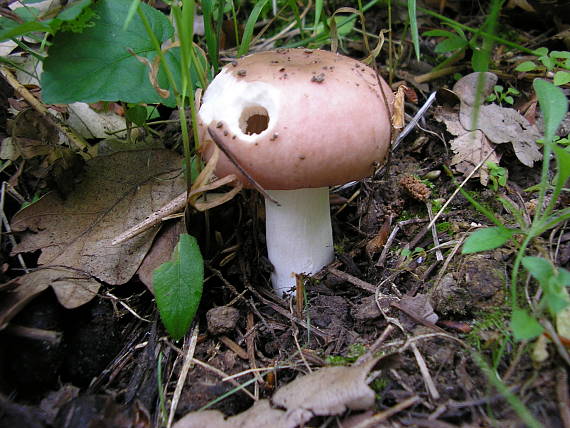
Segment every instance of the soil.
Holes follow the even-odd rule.
[[[252,406],[252,395],[264,399],[301,373],[330,364],[349,365],[368,352],[378,352],[390,359],[371,384],[377,394],[374,412],[386,411],[409,397],[418,396],[420,401],[376,426],[463,427],[493,426],[512,427],[525,426],[504,395],[491,386],[480,356],[545,427],[564,427],[561,415],[568,404],[567,367],[552,344],[548,345],[549,357],[539,363],[532,360],[532,343],[514,342],[508,332],[508,287],[515,249],[507,246],[484,254],[464,255],[454,249],[475,224],[489,223],[461,194],[455,196],[439,221],[438,237],[444,256],[438,261],[431,232],[424,231],[429,219],[425,201],[450,198],[457,185],[444,171],[450,166],[449,134],[428,112],[421,130],[415,130],[392,156],[387,172],[363,180],[353,187],[331,191],[336,260],[315,277],[304,280],[304,293],[279,300],[269,288],[270,264],[264,253],[263,202],[256,192],[246,190],[226,204],[210,211],[207,223],[198,212],[192,215],[211,228],[198,234],[206,263],[204,292],[192,333],[174,344],[164,330],[150,292],[137,277],[122,287],[106,287],[88,304],[73,310],[62,309],[50,288],[28,304],[9,324],[22,329],[8,328],[0,332],[0,427],[158,427],[164,419],[182,371],[184,357],[191,348],[195,359],[203,363],[190,366],[176,409],[175,419],[206,406],[231,416]],[[520,190],[538,182],[539,166],[528,168],[519,163],[509,147],[501,146],[502,166],[509,170],[509,184],[493,192],[473,179],[465,188],[504,219],[513,221],[496,197],[532,199]],[[567,230],[558,233],[560,266],[570,270],[570,235]],[[321,417],[313,419],[309,426],[341,426],[351,416],[350,411],[339,419]],[[16,258],[10,256],[10,246],[5,240],[1,256],[7,266],[17,266]],[[429,91],[454,84],[450,76],[429,82]],[[10,93],[2,98],[1,120],[6,120]],[[413,180],[431,176],[429,192]],[[38,179],[22,177],[20,183],[29,190]],[[402,70],[414,74],[413,60],[402,64]],[[247,370],[275,366],[282,367],[265,373]],[[403,258],[401,250],[408,245],[413,256]],[[547,241],[539,241],[537,252],[549,248]],[[222,378],[246,371],[233,382]],[[396,227],[400,228],[393,241],[385,241]],[[517,86],[529,96],[528,81]],[[251,381],[246,393],[235,386]],[[421,104],[427,94],[416,88]],[[530,296],[536,292],[535,284],[529,283]],[[161,410],[162,393],[168,406]],[[419,105],[408,103],[411,112]],[[426,365],[429,377],[419,368]]]

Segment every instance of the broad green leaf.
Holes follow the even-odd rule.
[[[153,274],[153,289],[162,321],[170,335],[176,340],[184,336],[193,320],[201,299],[204,275],[203,260],[196,239],[188,234],[182,234],[172,256],[171,261],[165,263],[155,270]]]
[[[566,97],[562,90],[546,80],[538,79],[534,79],[533,86],[536,92],[544,119],[544,129],[546,142],[549,143],[553,140],[556,130],[565,116],[568,109],[568,102]]]
[[[570,83],[570,72],[564,71],[558,71],[554,74],[553,81],[554,85],[558,86],[565,85],[565,84]]]
[[[524,72],[528,72],[536,69],[537,66],[536,65],[533,61],[525,61],[521,63],[515,68],[515,71]]]
[[[511,321],[511,327],[515,340],[519,341],[524,340],[529,340],[537,337],[543,332],[543,328],[538,321],[529,315],[525,310],[518,308],[513,310]]]
[[[87,102],[106,101],[123,101],[133,103],[163,103],[171,106],[175,104],[172,90],[168,100],[161,98],[150,83],[148,68],[128,51],[152,61],[156,54],[139,15],[134,17],[127,29],[122,29],[129,10],[131,0],[99,0],[92,7],[98,17],[94,26],[87,28],[81,33],[60,32],[54,38],[45,62],[41,82],[43,99],[48,104],[67,104],[79,101]],[[173,35],[173,29],[165,15],[145,4],[140,6],[158,40],[162,43]],[[179,71],[179,62],[172,49],[165,55],[174,74]],[[159,84],[161,88],[168,89],[167,79],[159,72]]]
[[[506,243],[511,238],[515,231],[502,227],[487,227],[489,228],[480,229],[474,232],[468,237],[463,246],[462,254],[469,254],[494,249],[499,247]]]
[[[522,259],[522,263],[526,270],[536,279],[542,284],[547,282],[549,278],[553,275],[553,267],[551,263],[547,260],[541,257],[527,256]]]

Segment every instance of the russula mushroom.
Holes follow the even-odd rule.
[[[266,237],[268,256],[274,267],[272,278],[273,287],[279,295],[295,285],[295,274],[315,274],[334,259],[328,187],[369,176],[385,155],[390,145],[390,112],[393,96],[387,84],[369,67],[356,60],[327,51],[302,49],[280,49],[250,55],[226,65],[205,91],[199,114],[199,123],[202,155],[208,160],[214,149],[212,134],[234,159],[279,205],[266,199]],[[246,187],[252,184],[227,156],[221,155],[216,168],[216,175],[236,174]]]

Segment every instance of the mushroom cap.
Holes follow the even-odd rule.
[[[392,108],[393,95],[389,87],[371,68],[352,58],[321,50],[295,49],[280,49],[250,55],[226,65],[210,84],[204,94],[198,117],[202,154],[206,160],[212,155],[214,144],[208,132],[209,126],[241,166],[266,190],[288,190],[329,186],[360,179],[373,173],[377,163],[383,160],[390,145],[390,113],[386,107]],[[245,186],[251,186],[249,182],[223,153],[216,166],[216,176],[236,174]],[[378,81],[382,82],[384,95],[379,86]]]

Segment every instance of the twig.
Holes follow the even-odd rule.
[[[570,428],[570,400],[568,390],[568,376],[566,371],[562,366],[558,370],[558,378],[556,384],[556,392],[560,414],[560,416],[563,422],[564,428]]]
[[[436,253],[436,258],[438,261],[442,261],[444,259],[443,255],[441,251],[438,247],[440,245],[438,236],[435,224],[433,224],[431,228],[432,236],[433,237],[434,245],[437,248]],[[426,206],[430,220],[430,225],[433,218],[433,213],[431,205],[429,201],[427,203],[426,201]]]
[[[329,266],[328,270],[330,273],[362,289],[372,293],[376,293],[376,287],[373,285],[347,273],[343,272]]]
[[[208,127],[208,132],[210,136],[216,145],[226,156],[234,165],[247,179],[264,197],[272,202],[278,206],[280,206],[279,202],[272,198],[254,178],[240,165],[237,159],[224,143],[214,130],[210,127]]]
[[[228,381],[241,390],[253,400],[257,402],[257,398],[248,390],[242,387],[239,383],[222,371],[202,361],[192,357],[192,362],[216,374],[223,380],[228,379]]]
[[[186,206],[187,200],[186,192],[184,192],[158,210],[153,213],[144,220],[121,234],[114,239],[111,244],[116,245],[120,244],[144,232],[154,226],[161,223],[164,218],[179,212]]]
[[[17,243],[12,232],[11,227],[7,218],[4,211],[5,195],[7,184],[8,183],[3,181],[0,194],[0,212],[2,223],[6,231],[11,244],[12,248],[16,247]],[[17,258],[24,271],[29,274],[29,270],[26,265],[22,255],[18,252]]]
[[[440,395],[431,376],[424,359],[415,343],[411,343],[411,348],[414,354],[417,363],[419,367],[427,389],[429,393],[433,400],[438,400],[440,397]]]
[[[413,405],[422,400],[417,396],[413,396],[382,412],[376,414],[370,418],[360,423],[352,428],[367,428],[381,426],[383,422],[392,416]]]
[[[5,67],[0,67],[0,73],[18,94],[33,108],[41,114],[48,122],[54,126],[68,138],[79,150],[92,156],[94,156],[95,148],[87,143],[83,138],[76,133],[67,125],[62,123],[56,118],[49,113],[47,107],[40,102],[30,91],[21,84],[18,81],[9,69]]]
[[[182,367],[175,389],[172,399],[167,425],[167,428],[171,427],[173,422],[176,410],[188,373],[193,361],[193,358],[197,342],[198,332],[198,323],[196,323],[193,328],[188,343],[187,341],[186,352],[184,356],[184,361]]]
[[[230,338],[224,335],[218,338],[224,345],[236,354],[242,359],[244,360],[248,360],[248,353],[240,346],[234,341]]]
[[[3,331],[6,333],[16,336],[39,341],[48,342],[52,346],[58,346],[61,342],[62,337],[63,333],[58,331],[29,327],[11,324],[9,324]]]

